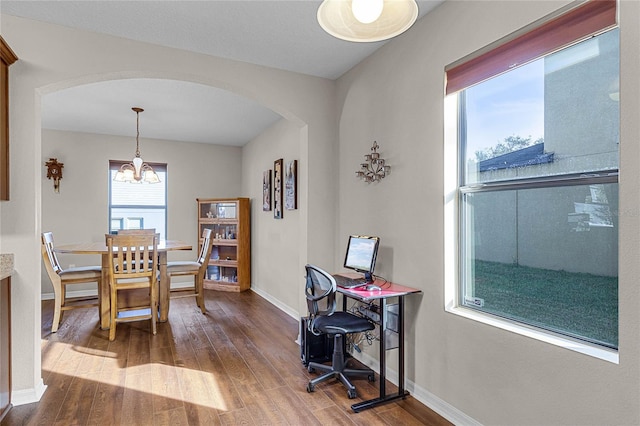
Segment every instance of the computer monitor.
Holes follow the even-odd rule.
[[[373,282],[373,277],[380,237],[366,236],[361,236],[351,235],[348,241],[344,264],[344,267],[355,271],[364,273],[365,278],[368,283]]]

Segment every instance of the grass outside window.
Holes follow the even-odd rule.
[[[484,300],[484,305],[480,310],[516,321],[521,322],[566,335],[583,339],[612,348],[618,348],[618,278],[584,273],[575,273],[501,263],[475,260],[475,297]]]

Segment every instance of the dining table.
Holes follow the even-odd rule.
[[[106,242],[84,242],[82,243],[63,244],[55,246],[54,251],[63,254],[86,254],[101,255],[102,275],[101,285],[98,290],[100,325],[101,329],[106,330],[110,328],[110,294],[108,280],[108,267],[110,261]],[[160,240],[158,246],[160,284],[159,285],[159,316],[158,321],[162,322],[166,322],[168,318],[170,294],[170,278],[167,274],[167,254],[169,251],[184,250],[192,250],[192,245],[183,241],[177,240]]]

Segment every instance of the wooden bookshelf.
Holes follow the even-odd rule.
[[[212,229],[213,245],[203,286],[208,289],[237,292],[245,291],[251,287],[251,257],[250,216],[250,200],[246,198],[238,198],[202,199],[197,199],[198,207],[198,235],[201,236],[205,228]],[[202,245],[202,238],[198,241]]]

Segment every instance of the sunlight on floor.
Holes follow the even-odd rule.
[[[120,386],[130,390],[185,402],[222,411],[228,411],[228,407],[214,373],[183,367],[151,362],[132,366],[123,367],[118,364],[119,354],[115,352],[77,346],[66,343],[48,341],[50,349],[43,354],[43,366],[48,366],[50,372],[61,374],[72,374],[65,368],[73,368],[75,373],[82,368],[85,361],[75,364],[71,367],[61,360],[65,351],[71,351],[98,357],[95,364],[89,363],[95,370],[87,371],[86,380],[111,386]],[[126,384],[121,381],[117,374],[106,374],[113,368],[120,370],[126,370],[127,377],[144,376],[151,376],[151,387],[146,380],[126,380]],[[177,384],[181,389],[174,389]],[[43,367],[43,371],[47,371],[47,367]],[[59,361],[64,365],[58,366]]]

